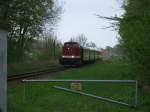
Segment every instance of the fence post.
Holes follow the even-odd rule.
[[[138,103],[138,81],[136,81],[135,88],[135,107],[137,107]]]
[[[0,112],[6,112],[7,110],[7,31],[0,29]]]

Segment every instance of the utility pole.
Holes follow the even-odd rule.
[[[0,28],[0,112],[7,112],[7,30],[4,30]]]

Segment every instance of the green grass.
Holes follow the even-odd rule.
[[[26,63],[18,63],[8,64],[8,75],[13,75],[20,74],[24,73],[29,72],[40,70],[46,69],[51,67],[60,66],[58,62],[59,61],[52,61],[54,62],[50,61],[46,61],[48,62],[40,62],[34,63],[36,62]]]
[[[22,85],[10,86],[8,90],[8,112],[148,112],[148,110],[150,103],[149,98],[150,100],[150,96],[147,94],[139,91],[140,94],[138,98],[139,100],[140,105],[136,109],[123,106],[95,99],[89,97],[83,96],[77,94],[69,93],[52,88],[52,86],[57,85],[65,87],[70,88],[70,85],[67,83],[50,83],[48,84],[27,84],[25,87],[23,83]],[[111,62],[103,63],[98,63],[81,68],[75,68],[71,70],[65,71],[56,75],[54,78],[57,79],[101,79],[99,80],[108,79],[123,79],[121,80],[130,79],[134,79],[134,74],[131,69],[131,66],[124,62],[118,61],[109,61]],[[132,104],[134,100],[134,88],[131,84],[131,86],[123,84],[100,84],[96,83],[94,84],[84,83],[83,85],[83,89],[82,91],[90,93],[97,95],[103,96],[119,100],[120,101],[124,101]],[[25,91],[26,95],[24,97],[24,86],[27,90]]]

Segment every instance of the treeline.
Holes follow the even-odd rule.
[[[126,0],[123,5],[125,12],[125,13],[120,21],[119,28],[119,32],[121,36],[121,43],[125,50],[126,54],[132,63],[136,70],[137,75],[139,80],[140,80],[142,85],[145,85],[150,87],[150,11],[150,0]]]
[[[52,35],[47,36],[49,35],[45,36],[42,36],[44,37],[39,39],[41,40],[37,40],[34,42],[33,43],[31,47],[32,50],[27,53],[29,54],[25,57],[28,59],[30,59],[34,61],[58,61],[58,60],[60,56],[62,45],[62,43],[58,40],[56,36]]]
[[[108,28],[112,27],[116,30],[119,31],[120,36],[119,40],[123,51],[126,56],[126,60],[127,58],[131,63],[135,69],[135,77],[139,80],[141,85],[145,88],[146,88],[150,89],[150,46],[150,12],[149,14],[150,6],[150,0],[122,0],[123,2],[122,8],[126,11],[125,12],[121,17],[114,16],[116,17],[107,17],[99,15],[97,15],[97,17],[111,21],[113,21],[110,27]]]
[[[116,45],[112,47],[108,46],[107,46],[104,48],[100,48],[101,54],[103,58],[103,59],[107,60],[108,59],[114,59],[125,60],[127,58],[125,54],[121,45],[120,44],[116,44]]]
[[[45,47],[45,49],[49,48],[49,52],[53,52],[52,49],[54,49],[49,47],[53,45],[54,45],[55,42],[55,46],[61,43],[52,35],[47,37],[43,36],[43,31],[46,30],[46,25],[48,26],[49,32],[48,30],[49,33],[53,32],[53,29],[60,18],[61,10],[62,6],[58,4],[57,0],[1,0],[0,3],[0,27],[3,28],[7,29],[8,33],[8,63],[20,62],[25,61],[26,58],[27,60],[27,57],[36,56],[32,58],[36,58],[40,57],[39,55],[45,55],[43,54],[36,55],[39,53],[35,52],[35,46],[40,47],[41,42],[43,46],[43,50]],[[57,48],[56,46],[55,51]]]
[[[84,47],[97,48],[97,45],[93,42],[91,41],[89,42],[87,37],[83,34],[79,34],[73,37],[71,37],[69,41],[73,42],[77,42],[82,46]]]

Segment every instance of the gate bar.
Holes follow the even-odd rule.
[[[82,95],[87,96],[98,99],[105,101],[109,101],[108,102],[120,104],[125,106],[134,107],[132,105],[122,102],[111,99],[103,97],[98,96],[91,94],[79,91],[77,91],[65,88],[58,86],[54,86],[55,89],[57,89],[69,92],[74,93],[76,93]]]
[[[26,79],[22,80],[22,82],[26,83],[30,83],[28,82],[33,83],[41,83],[56,82],[86,82],[93,83],[91,82],[96,83],[135,83],[135,98],[134,107],[137,107],[138,103],[138,81],[136,80],[67,80],[69,79],[65,80],[66,79],[60,80],[31,80]],[[126,103],[116,101],[113,101],[110,99],[97,96],[98,97],[100,98],[98,99],[103,99],[104,101],[104,99],[108,101],[109,100],[111,101],[109,102],[113,102],[116,103],[114,102],[118,103],[117,102],[121,104],[122,103],[124,104],[122,105],[126,105]],[[127,104],[128,106],[130,105],[128,104]],[[63,89],[65,88],[60,88]],[[58,90],[58,87],[57,88]]]
[[[26,82],[44,82],[42,83],[47,82],[92,82],[105,83],[135,83],[138,81],[134,80],[66,80],[68,79],[64,80],[29,80],[25,79],[21,81]]]

